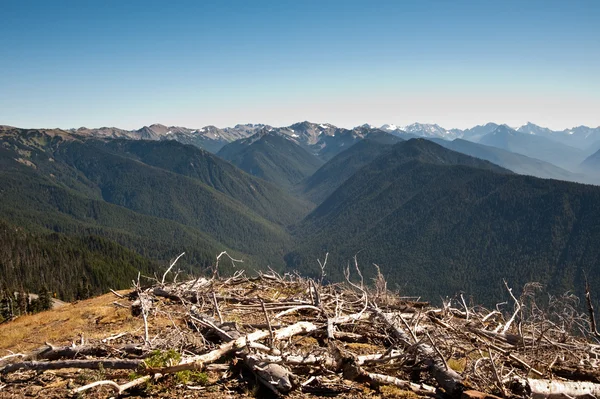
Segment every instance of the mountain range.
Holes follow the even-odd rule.
[[[185,144],[190,144],[217,154],[224,146],[237,140],[248,138],[261,130],[271,132],[288,138],[322,160],[327,161],[353,144],[363,139],[366,135],[375,130],[381,130],[405,139],[417,137],[448,140],[461,139],[496,147],[551,163],[575,173],[590,172],[588,168],[580,168],[581,163],[589,156],[600,150],[600,127],[580,126],[560,131],[556,131],[536,125],[530,122],[517,128],[491,123],[467,129],[447,129],[435,124],[416,123],[402,127],[388,123],[379,128],[366,124],[350,129],[340,128],[330,124],[313,123],[305,121],[285,127],[277,127],[261,124],[239,124],[233,127],[221,128],[207,126],[197,129],[157,124],[146,126],[136,130],[126,130],[112,127],[72,129],[68,132],[84,137],[107,138],[123,138],[137,140],[175,140]],[[596,182],[598,176],[594,176],[591,182]]]
[[[551,290],[581,290],[584,268],[592,283],[600,283],[600,252],[595,249],[600,230],[596,205],[600,199],[600,187],[566,182],[598,183],[599,150],[594,150],[592,132],[588,137],[591,147],[562,142],[543,129],[532,133],[492,123],[465,130],[446,130],[437,125],[414,124],[407,127],[362,125],[351,129],[302,121],[285,128],[253,123],[222,129],[211,126],[199,129],[152,125],[133,131],[114,128],[59,130],[0,127],[0,247],[0,291],[49,287],[69,301],[86,292],[97,293],[129,284],[139,270],[150,275],[176,254],[186,251],[182,273],[210,269],[217,254],[225,250],[234,257],[244,259],[243,268],[253,270],[270,266],[281,272],[298,269],[310,276],[317,276],[316,259],[330,253],[328,277],[333,281],[343,278],[342,268],[358,253],[367,277],[373,276],[369,263],[377,263],[397,288],[408,294],[423,294],[429,299],[463,290],[490,304],[501,296],[503,277],[517,285],[539,280]],[[224,273],[232,271],[234,264],[220,265]]]

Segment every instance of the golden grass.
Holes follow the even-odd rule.
[[[22,316],[13,321],[0,325],[0,356],[5,355],[1,352],[10,350],[14,352],[20,352],[34,349],[43,345],[47,342],[57,345],[67,345],[75,341],[80,342],[82,332],[85,340],[104,338],[117,333],[126,331],[131,332],[141,328],[143,324],[141,318],[135,318],[131,316],[129,309],[114,307],[113,302],[117,299],[112,293],[70,304],[51,310],[32,315]]]
[[[417,394],[411,391],[403,390],[395,386],[390,386],[392,385],[386,386],[384,385],[379,388],[382,398],[391,398],[414,399],[418,399],[419,397]]]
[[[447,360],[448,367],[457,372],[462,372],[465,370],[467,362],[467,358],[451,358]]]
[[[347,348],[351,349],[354,352],[360,355],[363,355],[376,353],[380,352],[381,348],[375,344],[350,342],[346,344]]]

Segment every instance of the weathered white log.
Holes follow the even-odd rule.
[[[367,373],[368,377],[375,382],[380,383],[378,384],[392,385],[396,386],[400,388],[410,390],[417,393],[425,395],[435,395],[436,391],[434,387],[429,386],[425,384],[419,384],[413,383],[409,381],[398,379],[398,378],[386,375],[374,373]]]
[[[219,348],[205,354],[191,357],[185,358],[177,365],[163,368],[152,371],[164,374],[177,372],[184,370],[196,369],[201,370],[204,366],[217,360],[225,355],[245,347],[247,343],[260,340],[270,336],[270,331],[257,331],[221,345]],[[315,330],[318,328],[315,324],[308,322],[299,322],[292,325],[273,331],[273,337],[274,341],[285,339],[303,333],[307,333]]]
[[[564,398],[565,396],[577,398],[578,397],[600,397],[600,384],[590,382],[574,381],[564,381],[543,379],[519,378],[513,381],[524,387],[529,387],[533,399],[544,399],[548,398],[553,399]]]
[[[113,381],[107,380],[98,381],[88,384],[84,386],[73,389],[71,392],[74,395],[85,391],[95,387],[104,385],[108,385],[115,389],[117,395],[121,395],[130,388],[140,385],[153,377],[149,375],[146,375],[133,380],[129,382],[122,385],[117,384]],[[161,377],[160,373],[153,376],[156,379]]]
[[[290,314],[300,310],[307,309],[315,310],[315,311],[319,312],[323,311],[321,309],[315,306],[311,305],[301,305],[293,308],[291,308],[281,312],[274,316],[274,319],[278,319],[288,314]]]
[[[71,393],[74,395],[80,393],[98,386],[104,386],[108,385],[109,386],[115,390],[117,394],[121,394],[120,385],[113,381],[109,380],[102,380],[100,381],[96,381],[91,383],[71,390]],[[145,376],[149,378],[151,377],[149,376]]]

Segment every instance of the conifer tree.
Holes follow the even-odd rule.
[[[52,303],[50,293],[46,287],[45,288],[45,285],[39,293],[39,311],[43,311],[48,310],[52,308]]]

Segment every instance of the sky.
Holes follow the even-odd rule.
[[[224,127],[242,123],[264,123],[279,127],[303,120],[349,127],[365,123],[406,125],[414,122],[435,123],[447,128],[465,128],[491,121],[517,127],[529,121],[555,129],[600,125],[600,1],[479,0],[475,1],[424,0],[384,1],[323,0],[227,1],[0,0],[0,124],[22,127],[89,127],[116,126],[130,130],[154,123],[198,128],[209,124]]]

